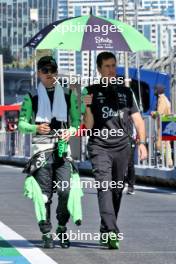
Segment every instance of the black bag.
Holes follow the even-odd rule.
[[[52,154],[54,150],[53,149],[49,149],[45,151],[40,151],[33,155],[30,160],[26,163],[22,172],[25,173],[32,175],[35,171],[44,166],[47,164],[47,161]]]

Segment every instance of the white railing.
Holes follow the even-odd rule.
[[[160,153],[157,149],[158,129],[160,125],[161,128],[161,124],[160,117],[154,119],[150,116],[145,116],[144,119],[146,127],[147,144],[148,152],[148,158],[146,161],[140,162],[138,157],[138,165],[139,165],[151,168],[151,167],[162,168],[169,168],[169,153],[168,142],[170,141],[161,141],[161,146]],[[174,141],[175,142],[170,142],[171,146],[172,158],[174,167],[176,167],[176,142]]]
[[[152,117],[148,116],[144,116],[146,127],[147,144],[148,152],[148,158],[146,161],[140,162],[138,157],[136,156],[137,165],[140,165],[140,167],[149,168],[160,168],[162,169],[169,168],[169,159],[168,161],[169,155],[168,148],[164,146],[164,142],[161,143],[161,150],[159,154],[156,147],[158,126],[160,124],[157,119],[153,119]],[[30,157],[31,153],[31,135],[25,135],[17,131],[15,132],[0,132],[0,156],[13,157],[22,157],[26,158]],[[76,147],[81,149],[78,151],[81,151],[80,160],[83,161],[86,159],[87,153],[87,137],[83,137],[81,141],[82,144],[77,144]],[[175,141],[171,143],[172,149],[172,158],[174,167],[176,167],[176,143]],[[73,144],[74,147],[74,141]]]
[[[12,157],[10,156],[21,157],[30,157],[31,153],[31,135],[25,135],[17,131],[13,132],[8,132],[0,131],[0,156],[5,156]]]

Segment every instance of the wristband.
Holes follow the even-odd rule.
[[[146,145],[146,141],[142,140],[138,142],[138,146],[139,145],[141,144]]]

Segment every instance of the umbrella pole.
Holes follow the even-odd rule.
[[[128,52],[124,52],[124,59],[125,75],[125,85],[126,87],[130,87],[129,78],[129,74],[128,59]],[[124,0],[123,3],[123,21],[125,24],[126,20],[126,0]]]
[[[142,100],[141,92],[140,77],[140,71],[139,66],[140,68],[139,61],[140,59],[139,54],[136,54],[136,60],[137,74],[138,87],[139,97],[139,108],[141,113],[143,113],[143,109]]]
[[[35,48],[34,58],[35,56],[34,64],[35,78],[35,88],[36,90],[38,85],[37,84],[38,77],[37,76],[37,53]]]
[[[129,71],[128,62],[128,53],[126,52],[124,53],[124,57],[125,71],[125,85],[126,87],[130,87]]]
[[[140,54],[138,53],[136,53],[136,60],[137,76],[138,85],[139,101],[139,108],[141,113],[143,113],[143,107],[142,102],[141,91],[140,76]],[[135,0],[135,27],[138,31],[138,10],[139,0]]]
[[[89,61],[89,66],[88,79],[88,85],[90,85],[91,69],[91,50],[89,50],[89,57],[88,55],[89,59],[88,57]]]
[[[89,59],[88,57],[89,61],[89,71],[88,76],[89,80],[88,84],[90,85],[91,69],[91,50],[89,50],[89,57],[88,55]],[[92,14],[92,6],[90,9],[89,15],[91,16]]]

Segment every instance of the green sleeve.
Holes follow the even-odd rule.
[[[84,96],[88,94],[88,91],[86,87],[84,87],[81,94],[81,114],[84,114],[86,109],[85,105],[83,101]]]
[[[29,95],[26,95],[24,98],[24,99],[20,112],[18,126],[19,131],[23,133],[36,133],[37,126],[33,124],[30,124],[31,118],[32,120],[33,112],[32,107],[32,103],[31,99]]]
[[[70,100],[70,114],[71,126],[72,126],[77,129],[80,125],[81,119],[80,112],[78,104],[78,100],[77,95],[76,93],[72,91],[71,93]]]

